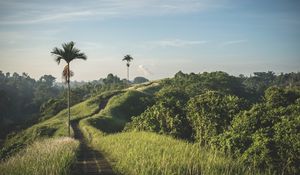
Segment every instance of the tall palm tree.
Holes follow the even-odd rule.
[[[127,63],[126,62],[127,70],[127,80],[129,83],[129,70],[130,62],[134,59],[129,55],[125,55],[123,59],[122,60],[122,61],[126,61]]]
[[[55,56],[55,60],[59,65],[61,61],[61,60],[65,60],[65,61],[67,64],[64,68],[62,75],[66,82],[68,86],[68,133],[70,138],[70,77],[73,76],[74,73],[70,70],[70,62],[74,60],[75,59],[81,59],[86,60],[87,58],[87,56],[78,49],[74,47],[75,44],[72,40],[71,42],[62,44],[62,49],[56,47],[52,50],[51,54]]]

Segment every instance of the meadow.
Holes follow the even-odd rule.
[[[163,175],[176,174],[238,174],[261,174],[250,167],[244,166],[239,162],[219,152],[203,148],[196,144],[189,143],[185,141],[175,139],[169,136],[165,136],[153,133],[145,132],[129,132],[107,135],[89,124],[88,119],[86,119],[79,123],[85,136],[93,147],[105,153],[113,164],[116,171],[122,174],[143,175],[151,174],[156,175],[165,174]]]
[[[62,137],[60,138],[54,138],[37,141],[29,145],[24,149],[0,164],[0,170],[1,174],[20,175],[38,175],[45,174],[58,175],[62,175],[69,174],[70,168],[76,159],[76,153],[79,148],[79,142],[71,138],[67,137]]]

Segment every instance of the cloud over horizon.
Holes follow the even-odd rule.
[[[139,65],[138,68],[138,70],[144,74],[144,76],[153,75],[153,73],[144,65]]]

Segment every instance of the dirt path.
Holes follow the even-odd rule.
[[[88,146],[89,145],[85,142],[84,137],[78,126],[78,122],[73,122],[72,126],[74,130],[74,137],[80,141],[80,147],[79,154],[77,158],[77,162],[76,162],[74,167],[71,171],[71,174],[78,175],[113,175],[115,174],[112,169],[109,163],[102,154],[98,151]]]
[[[77,158],[77,162],[76,162],[74,167],[71,171],[71,175],[115,175],[109,163],[105,158],[102,153],[96,150],[95,150],[89,146],[88,145],[85,140],[83,134],[79,128],[78,123],[78,121],[71,123],[72,127],[74,131],[74,137],[80,141],[80,148],[79,153]],[[98,112],[104,108],[105,107],[108,100],[106,100],[100,104]]]

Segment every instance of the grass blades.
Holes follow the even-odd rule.
[[[8,159],[0,164],[0,170],[1,174],[20,175],[38,175],[43,174],[48,175],[55,175],[68,174],[71,165],[76,159],[76,152],[79,148],[79,142],[73,139],[66,137],[61,137],[63,138],[47,139],[41,141],[37,141],[27,147],[23,150]]]
[[[93,147],[104,152],[110,159],[113,164],[116,171],[122,174],[135,175],[157,175],[166,174],[164,175],[175,174],[189,175],[198,174],[261,174],[220,153],[199,147],[199,145],[190,143],[170,137],[147,132],[130,132],[107,135],[90,125],[89,126],[88,118],[80,122],[80,126],[85,136],[90,142]]]

